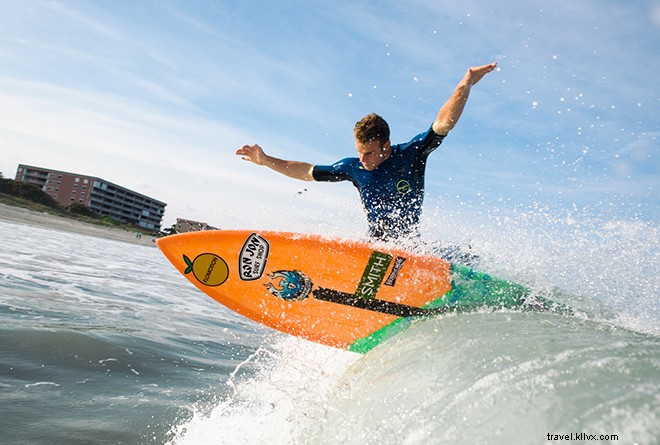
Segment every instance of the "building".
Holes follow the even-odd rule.
[[[207,230],[208,225],[207,223],[190,220],[186,219],[178,218],[176,220],[175,229],[176,233],[182,233]]]
[[[216,230],[216,228],[211,226],[206,223],[187,219],[177,218],[176,223],[174,227],[176,233],[185,233],[190,232],[212,230]]]
[[[122,223],[134,224],[149,230],[160,230],[165,208],[167,204],[99,178],[72,173],[19,164],[15,180],[32,184],[40,188],[64,207],[74,203],[82,204],[97,214],[107,216]]]

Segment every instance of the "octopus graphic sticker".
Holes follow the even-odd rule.
[[[290,270],[280,270],[268,275],[272,282],[265,284],[269,292],[273,295],[287,301],[291,301],[302,300],[308,297],[312,288],[312,281],[299,270],[288,271]]]

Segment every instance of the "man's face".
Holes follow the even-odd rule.
[[[390,141],[389,140],[383,144],[378,141],[371,141],[367,143],[362,143],[356,140],[356,147],[359,159],[364,168],[368,171],[376,170],[385,160],[389,158],[391,151]]]

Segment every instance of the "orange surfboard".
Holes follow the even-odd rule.
[[[205,231],[168,236],[157,240],[158,246],[174,267],[203,292],[228,308],[248,318],[277,330],[329,346],[361,352],[366,352],[385,339],[405,328],[414,317],[441,312],[443,308],[432,308],[433,303],[452,290],[449,262],[436,257],[416,254],[394,248],[354,241],[332,239],[316,235],[261,231]]]

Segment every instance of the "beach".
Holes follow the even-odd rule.
[[[0,203],[0,221],[22,224],[81,234],[120,241],[146,245],[151,245],[155,246],[154,238],[146,235],[139,237],[136,236],[137,231],[131,231],[119,228],[115,228],[96,225],[43,212],[39,212],[27,209],[4,204]]]

